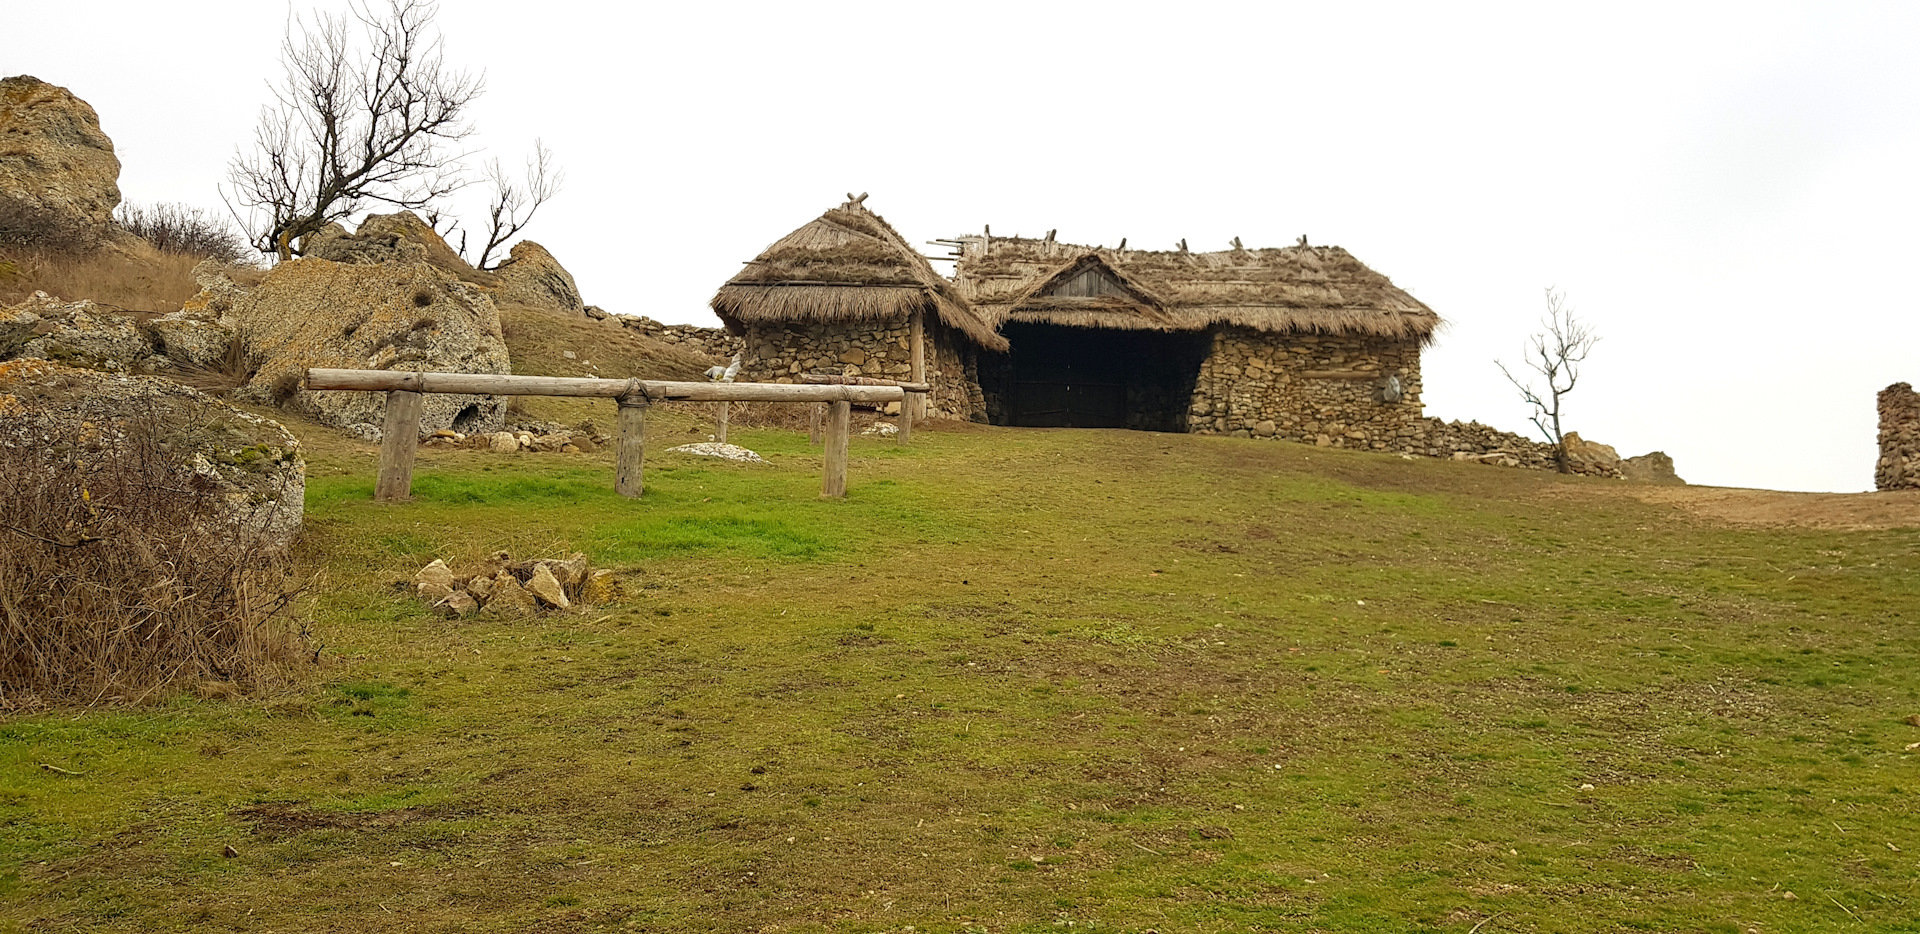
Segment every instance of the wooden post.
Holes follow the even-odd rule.
[[[644,426],[649,401],[644,394],[629,394],[618,399],[618,433],[616,463],[616,492],[631,499],[641,497],[643,486]]]
[[[846,478],[850,429],[851,404],[845,401],[831,402],[825,440],[823,498],[844,498],[846,489]]]
[[[910,317],[910,378],[913,383],[926,384],[926,361],[924,331],[924,310],[914,310]],[[927,393],[912,393],[902,400],[902,411],[905,415],[910,408],[915,410],[907,417],[911,419],[924,419],[926,415],[925,405]]]
[[[732,403],[725,401],[717,402],[717,423],[716,440],[720,443],[727,443],[728,438],[730,407]]]
[[[377,501],[398,502],[410,499],[411,478],[419,440],[419,427],[423,402],[422,393],[396,390],[387,393],[380,459],[375,495]]]
[[[810,428],[809,441],[810,445],[819,445],[822,441],[821,431],[822,427],[822,419],[825,403],[813,403],[810,408]]]
[[[906,399],[902,399],[900,415],[897,421],[897,442],[904,444],[910,442],[913,419],[912,415],[913,399],[919,394],[909,393]]]

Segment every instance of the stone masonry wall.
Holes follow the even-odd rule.
[[[1920,397],[1907,382],[1889,385],[1878,394],[1879,427],[1878,431],[1879,455],[1875,471],[1875,483],[1878,490],[1920,489]]]
[[[728,358],[741,351],[742,339],[722,328],[711,328],[680,324],[668,325],[645,316],[609,315],[626,328],[670,344],[680,344],[713,357]],[[594,316],[598,306],[588,306],[588,316]]]
[[[1228,326],[1215,332],[1211,352],[1202,364],[1189,413],[1189,432],[1283,439],[1324,446],[1401,451],[1422,445],[1425,429],[1420,400],[1419,342],[1348,336],[1277,333]],[[1398,376],[1403,396],[1395,404],[1381,400],[1386,376]],[[1340,377],[1317,375],[1338,372]]]
[[[833,322],[796,322],[748,325],[740,380],[791,383],[803,373],[909,380],[911,373],[910,326],[905,313],[888,319]],[[929,317],[925,327],[926,378],[932,386],[927,417],[970,420],[984,418],[984,407],[971,348],[950,330]]]

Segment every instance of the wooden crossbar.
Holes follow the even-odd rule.
[[[538,395],[616,399],[619,405],[615,489],[624,496],[639,497],[643,492],[644,428],[646,409],[653,403],[671,401],[718,402],[788,402],[830,406],[825,443],[823,497],[844,498],[846,485],[847,449],[850,432],[849,410],[852,404],[879,405],[898,402],[906,414],[910,394],[925,395],[925,385],[884,382],[799,384],[660,381],[320,368],[307,369],[304,388],[317,391],[362,391],[387,393],[376,500],[399,501],[410,499],[411,478],[418,438],[423,394]],[[720,434],[724,441],[725,418],[722,414]]]

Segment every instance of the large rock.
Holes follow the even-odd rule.
[[[1677,476],[1673,460],[1670,456],[1659,450],[1646,454],[1624,459],[1621,463],[1621,469],[1627,479],[1639,482],[1668,485],[1685,485],[1685,481]]]
[[[1623,478],[1622,461],[1615,449],[1609,445],[1583,440],[1577,432],[1566,432],[1563,439],[1571,473],[1616,478]]]
[[[545,248],[534,242],[523,240],[512,247],[508,259],[492,271],[499,278],[495,293],[498,301],[571,314],[586,314],[586,308],[574,279]]]
[[[109,232],[112,213],[122,198],[116,182],[121,166],[93,108],[64,88],[25,75],[0,79],[0,197],[11,203],[0,207],[15,216],[26,215],[45,218],[66,238],[93,241]]]
[[[429,224],[411,212],[401,211],[387,215],[368,215],[351,235],[336,223],[302,240],[302,256],[349,264],[372,265],[391,264],[406,265],[425,263],[461,279],[479,284],[491,284],[492,276],[476,270],[462,259]]]
[[[0,446],[10,456],[47,457],[49,465],[77,457],[85,470],[104,470],[148,456],[162,456],[191,476],[182,486],[216,493],[206,520],[246,535],[258,535],[259,546],[282,550],[299,530],[303,515],[305,470],[298,443],[280,424],[239,410],[179,384],[160,378],[118,375],[68,367],[42,360],[23,358],[0,364]]]
[[[235,393],[243,401],[282,406],[338,428],[370,430],[383,421],[384,397],[380,393],[310,392],[300,385],[306,367],[506,374],[511,370],[496,308],[487,292],[431,264],[350,264],[307,258],[278,264],[255,288],[232,300],[228,316],[259,365],[250,381]],[[505,400],[494,396],[428,394],[423,397],[422,433],[450,429],[468,434],[499,429],[504,424]]]
[[[143,327],[135,315],[106,308],[91,301],[66,302],[37,291],[25,301],[0,311],[0,359],[19,357],[45,359],[84,368],[122,372],[150,372],[169,368],[169,360],[157,354],[153,334]]]

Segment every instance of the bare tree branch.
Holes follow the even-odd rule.
[[[282,45],[283,76],[272,87],[276,103],[263,108],[251,155],[235,153],[222,194],[260,251],[288,259],[296,252],[295,241],[373,204],[424,210],[464,186],[463,153],[453,149],[473,133],[464,112],[483,89],[482,78],[445,66],[440,36],[430,28],[438,5],[431,0],[388,0],[378,12],[368,0],[358,0],[347,17],[320,14],[312,23],[291,17]]]
[[[541,140],[535,139],[533,155],[526,162],[524,187],[507,176],[497,158],[489,161],[488,174],[493,186],[493,195],[490,202],[487,240],[474,264],[477,268],[486,269],[498,267],[498,262],[488,265],[495,251],[527,225],[541,206],[557,194],[564,175],[553,166],[552,153]]]
[[[1546,388],[1543,393],[1534,389],[1531,380],[1523,382],[1500,360],[1494,361],[1532,410],[1530,420],[1554,447],[1557,467],[1562,474],[1570,471],[1562,427],[1563,398],[1577,386],[1581,367],[1599,337],[1590,325],[1578,319],[1566,302],[1564,294],[1549,286],[1546,290],[1548,314],[1541,322],[1546,331],[1531,335],[1523,351],[1525,365],[1545,379]]]

